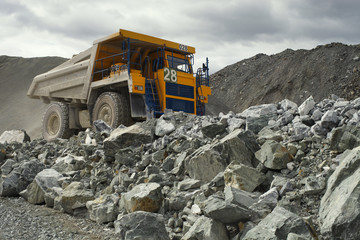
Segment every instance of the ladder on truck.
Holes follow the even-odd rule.
[[[160,101],[158,93],[157,88],[156,86],[159,80],[157,76],[153,78],[151,78],[149,71],[150,62],[149,58],[146,58],[145,63],[145,100],[147,108],[147,112],[148,118],[155,118],[160,117],[163,113],[161,110]]]
[[[205,115],[205,103],[201,100],[204,100],[200,98],[203,96],[201,85],[208,86],[209,86],[209,73],[208,62],[208,58],[206,58],[206,64],[203,64],[203,67],[197,69],[196,78],[196,107],[197,115],[198,115],[202,116]]]

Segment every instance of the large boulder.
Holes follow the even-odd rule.
[[[187,232],[181,239],[182,240],[191,240],[195,239],[200,240],[206,240],[210,239],[215,240],[225,240],[229,239],[229,238],[225,225],[222,223],[213,219],[203,216],[199,217]]]
[[[94,200],[86,202],[86,206],[89,212],[89,218],[94,221],[100,224],[115,221],[118,214],[118,204],[119,198],[120,197],[115,194],[111,195],[107,194],[108,195],[102,195]]]
[[[55,164],[51,167],[54,169],[58,172],[63,173],[68,172],[81,170],[85,168],[86,164],[85,158],[82,156],[67,155],[67,156],[62,157],[58,157],[55,162]]]
[[[360,223],[360,147],[356,147],[342,159],[341,158],[340,164],[328,180],[326,192],[325,193],[321,200],[319,212],[319,216],[321,221],[321,232],[325,238],[332,239],[360,239],[360,231],[354,230],[355,229],[359,229]]]
[[[226,186],[224,190],[225,196],[225,200],[227,204],[233,204],[246,208],[248,208],[257,202],[259,198],[259,195],[254,193],[252,193],[239,189],[228,186]]]
[[[205,201],[204,205],[205,205],[203,210],[206,216],[207,216],[213,219],[221,222],[225,224],[236,224],[241,221],[245,221],[250,219],[251,215],[251,213],[249,209],[245,207],[229,202],[226,202],[225,199],[215,196],[211,196]]]
[[[270,169],[279,170],[285,168],[290,161],[292,161],[293,157],[284,145],[280,143],[271,140],[267,140],[262,146],[260,150],[255,153],[255,155],[264,165],[266,167]]]
[[[227,161],[223,158],[219,152],[214,149],[212,145],[208,144],[203,146],[198,149],[191,155],[185,160],[185,169],[191,178],[208,182],[212,180],[218,173],[224,171],[227,165]]]
[[[253,132],[249,131],[245,131],[241,129],[237,129],[232,132],[221,139],[219,143],[214,145],[214,149],[220,152],[221,156],[227,160],[227,163],[234,162],[232,161],[239,163],[247,165],[252,167],[256,167],[259,161],[255,157],[255,152],[259,150],[260,148],[256,140],[256,137]]]
[[[248,232],[243,239],[261,239],[266,240],[266,239],[270,240],[277,239],[286,239],[290,233],[294,233],[304,237],[307,239],[311,239],[311,235],[305,223],[302,218],[295,214],[289,211],[284,208],[278,206],[268,215],[255,227]]]
[[[305,100],[298,108],[298,109],[300,116],[308,115],[311,111],[312,110],[313,110],[315,106],[315,102],[312,96],[311,96]]]
[[[339,121],[338,113],[336,111],[332,110],[329,110],[322,116],[320,124],[321,126],[322,127],[326,129],[331,129],[337,126]]]
[[[3,163],[5,164],[1,165],[0,170],[0,174],[4,175],[8,175],[13,169],[13,167],[16,162],[16,161],[12,159],[8,159]]]
[[[338,152],[343,152],[348,149],[351,149],[355,147],[360,146],[360,128],[354,127],[345,126],[334,129],[333,129],[330,140],[330,149]]]
[[[0,136],[0,144],[9,143],[18,143],[29,142],[30,140],[30,138],[24,130],[7,130],[9,131],[4,131]]]
[[[264,105],[259,105],[250,107],[242,112],[239,116],[246,118],[246,128],[247,130],[251,130],[252,132],[257,133],[263,128],[269,124],[267,123],[271,120],[276,120],[277,118],[277,106],[274,104],[262,104]]]
[[[65,212],[71,214],[75,214],[76,211],[83,211],[86,206],[86,202],[94,199],[94,195],[90,189],[86,189],[83,183],[79,182],[73,182],[67,186],[59,197],[59,201],[62,208]]]
[[[202,130],[203,135],[210,138],[214,138],[218,135],[221,135],[225,133],[226,131],[226,125],[219,123],[212,123],[205,121],[204,121],[202,125],[201,132]]]
[[[36,159],[32,159],[29,161],[24,161],[17,167],[11,171],[11,173],[4,178],[0,178],[0,196],[18,196],[20,192],[26,189],[27,187],[33,180],[38,173],[44,169],[45,165]]]
[[[160,208],[163,198],[161,191],[161,185],[157,183],[143,183],[135,186],[132,190],[128,192],[123,194],[121,200],[127,212],[129,213],[137,211],[157,212]]]
[[[257,169],[247,166],[243,164],[238,164],[234,162],[230,163],[232,164],[229,164],[224,172],[224,177],[225,185],[228,186],[239,189],[251,192],[265,180],[265,175],[257,170]]]
[[[155,135],[161,137],[162,137],[169,134],[175,130],[175,126],[174,125],[171,121],[167,121],[162,117],[158,119],[157,118],[155,129]]]
[[[32,183],[28,185],[27,190],[27,201],[33,204],[39,204],[44,203],[44,196],[48,189],[56,187],[60,187],[58,183],[58,179],[62,177],[62,174],[58,173],[56,170],[52,169],[44,169],[36,175],[36,176]]]
[[[117,149],[121,149],[129,147],[138,147],[144,144],[151,143],[153,138],[152,132],[149,130],[144,128],[139,124],[135,124],[125,128],[117,128],[111,132],[110,136],[104,140],[104,151],[106,156],[114,156],[117,151]]]
[[[115,228],[115,232],[119,234],[119,239],[124,240],[144,239],[149,240],[168,240],[170,239],[168,235],[165,227],[165,223],[162,215],[158,214],[141,211],[136,211],[138,212],[131,213],[124,215],[119,215],[119,219],[114,222]]]

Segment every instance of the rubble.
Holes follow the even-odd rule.
[[[296,239],[360,237],[352,229],[359,224],[358,212],[360,212],[358,188],[360,163],[358,159],[360,142],[360,120],[357,116],[360,104],[360,98],[349,102],[334,96],[317,103],[311,97],[299,107],[288,99],[278,103],[255,106],[237,114],[231,112],[217,116],[195,116],[182,113],[168,112],[159,119],[153,119],[127,127],[112,129],[100,122],[96,122],[96,131],[88,130],[66,140],[60,138],[50,143],[40,139],[0,144],[0,195],[4,197],[21,196],[32,204],[44,204],[48,207],[82,218],[88,218],[97,223],[112,227],[120,239],[144,238],[153,239]],[[140,227],[145,231],[138,231]]]

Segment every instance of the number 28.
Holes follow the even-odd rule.
[[[176,83],[177,81],[177,71],[174,69],[166,68],[165,66],[164,71],[164,81],[166,81]]]

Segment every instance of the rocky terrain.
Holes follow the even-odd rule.
[[[96,122],[94,131],[89,129],[67,140],[59,139],[51,143],[40,139],[30,141],[25,131],[6,131],[0,137],[0,166],[1,171],[0,190],[0,238],[7,239],[199,239],[359,239],[360,209],[360,140],[359,121],[360,97],[351,101],[332,95],[320,101],[315,101],[311,95],[300,105],[286,99],[276,103],[253,106],[236,114],[232,112],[215,116],[195,116],[182,113],[167,113],[159,119],[150,120],[127,127],[112,129],[102,122]],[[23,199],[34,206],[35,210],[28,208]],[[86,223],[89,219],[97,224]]]
[[[249,107],[255,105],[278,102],[285,98],[300,104],[311,95],[318,101],[328,97],[331,94],[335,94],[340,97],[350,100],[357,98],[360,94],[360,45],[347,45],[339,43],[330,43],[332,44],[322,45],[310,50],[295,50],[288,49],[278,54],[272,55],[259,54],[251,58],[243,60],[227,67],[217,72],[210,77],[213,94],[209,99],[210,103],[209,108],[210,112],[229,111],[239,112]],[[220,105],[221,108],[213,107],[214,104]]]

